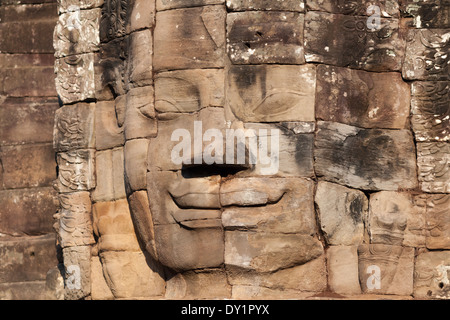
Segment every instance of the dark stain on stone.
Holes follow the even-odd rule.
[[[352,200],[352,201],[349,208],[350,210],[350,215],[355,225],[362,222],[362,215],[364,203],[363,198],[360,196],[359,196]]]

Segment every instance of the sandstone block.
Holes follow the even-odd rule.
[[[260,64],[267,63],[290,64],[305,64],[303,44],[303,35],[304,15],[294,12],[278,12],[264,11],[252,12],[245,12],[229,13],[227,16],[227,50],[230,60],[235,64]]]
[[[407,129],[409,125],[410,103],[410,86],[403,81],[399,73],[376,73],[323,65],[319,65],[317,71],[317,84],[316,117],[326,121],[333,121],[366,128],[378,128]]]
[[[319,121],[316,136],[314,156],[316,160],[315,166],[317,175],[322,176],[326,180],[343,184],[356,188],[371,190],[396,190],[400,188],[408,189],[417,187],[415,149],[411,133],[406,130],[363,129],[336,123]]]
[[[123,127],[118,126],[118,118],[116,114],[116,106],[114,101],[102,101],[96,103],[95,116],[95,138],[96,144],[95,146],[97,150],[103,150],[123,146],[124,142],[124,138]]]
[[[411,103],[412,109],[412,116],[411,121],[415,136],[417,141],[422,142],[443,141],[450,142],[450,81],[415,81],[412,85],[412,99]]]
[[[70,7],[76,5],[80,10],[83,9],[91,9],[99,7],[103,5],[104,4],[104,0],[76,0],[78,1],[72,0],[57,0],[59,12],[61,13],[66,12],[70,9],[70,10],[74,10]]]
[[[3,188],[8,189],[24,188],[48,186],[56,179],[56,164],[54,160],[55,156],[53,148],[51,144],[46,144],[42,145],[0,146],[0,167],[2,171],[0,175],[0,183]]]
[[[236,287],[243,286],[253,287],[255,289],[259,287],[260,289],[267,288],[274,290],[281,290],[285,291],[294,290],[301,292],[321,292],[327,289],[327,284],[325,255],[322,255],[317,258],[310,261],[304,264],[281,270],[270,273],[258,273],[231,267],[227,268],[230,283],[233,285],[233,292]]]
[[[231,66],[228,72],[227,91],[227,105],[236,117],[245,122],[268,122],[291,121],[315,121],[314,107],[315,103],[316,81],[316,67],[312,65],[297,66],[279,65],[260,65],[258,66]]]
[[[28,235],[33,236],[48,233],[53,233],[53,215],[57,212],[56,193],[52,187],[42,187],[40,188],[10,190],[0,191],[0,202],[3,206],[0,210],[0,219],[1,223],[0,230],[0,234],[6,234],[14,236],[23,236]]]
[[[305,6],[305,0],[292,0],[278,1],[274,2],[269,0],[232,0],[227,2],[227,7],[231,10],[235,11],[254,10],[262,10],[287,11],[304,12]]]
[[[127,141],[124,148],[124,152],[125,180],[127,184],[127,188],[133,191],[140,190],[145,190],[147,185],[146,177],[147,169],[147,165],[148,147],[149,141],[146,139],[136,139]]]
[[[94,9],[90,10],[76,10],[61,14],[55,28],[53,36],[53,43],[56,57],[61,57],[76,54],[87,53],[97,51],[100,42],[99,33],[99,25],[101,10],[99,9]]]
[[[413,291],[414,255],[414,248],[408,247],[394,246],[378,244],[365,244],[358,247],[359,270],[359,276],[361,287],[363,293],[382,294],[411,295]]]
[[[193,271],[177,274],[174,276],[168,278],[165,299],[177,300],[186,299],[229,299],[231,296],[231,288],[227,280],[225,272],[219,269],[208,269],[210,270],[198,271]]]
[[[133,32],[138,30],[147,29],[153,28],[155,23],[156,6],[155,1],[141,0],[134,0],[131,4],[128,10],[130,14],[128,18],[129,23],[127,24],[126,29],[127,33]]]
[[[54,147],[57,152],[66,151],[77,149],[91,149],[95,148],[95,140],[94,127],[96,107],[94,103],[78,103],[78,104],[62,107],[56,111],[54,128],[53,133],[54,140],[53,138]]]
[[[431,142],[429,143],[417,143],[417,154],[418,176],[422,191],[434,193],[450,193],[450,144],[443,142]]]
[[[156,0],[156,7],[158,11],[162,11],[164,10],[180,8],[189,7],[195,7],[209,5],[219,4],[223,4],[225,0]]]
[[[398,0],[377,0],[367,3],[367,1],[361,0],[342,1],[324,0],[317,1],[313,0],[306,0],[307,8],[313,11],[323,11],[333,13],[337,13],[349,15],[356,15],[361,16],[374,14],[368,11],[369,5],[377,5],[380,9],[380,15],[383,17],[399,17],[399,7]]]
[[[128,61],[127,68],[128,79],[130,86],[139,87],[153,84],[153,72],[152,68],[153,64],[152,58],[153,52],[153,38],[151,30],[146,30],[133,32],[129,37]]]
[[[149,266],[147,262],[146,258],[142,252],[111,251],[100,253],[100,257],[103,267],[103,273],[105,276],[106,282],[115,298],[129,299],[134,298],[139,298],[162,297],[165,291],[165,284],[161,270],[156,270],[154,265]]]
[[[119,251],[140,252],[140,248],[135,233],[128,205],[127,199],[121,199],[121,200],[105,202],[98,202],[93,205],[93,224],[95,233],[99,239],[98,244],[100,252],[107,251]]]
[[[92,300],[113,300],[114,297],[107,283],[103,273],[102,265],[98,256],[93,256],[95,257],[91,257],[91,294]]]
[[[56,98],[25,98],[20,100],[12,99],[7,99],[2,104],[0,111],[0,144],[5,145],[37,143],[52,142],[52,134],[55,112],[59,108]]]
[[[100,151],[96,152],[96,187],[92,194],[92,198],[94,202],[101,201],[111,201],[125,198],[126,196],[124,179],[123,175],[124,169],[124,162],[123,147],[110,150]]]
[[[126,97],[126,105],[124,127],[125,136],[126,140],[156,136],[157,130],[157,123],[155,118],[154,99],[154,90],[152,86],[148,86],[146,87],[134,88],[129,91]]]
[[[343,15],[311,11],[305,15],[305,56],[307,62],[316,62],[344,67],[348,67],[367,70],[368,71],[397,71],[401,69],[404,52],[405,42],[404,30],[400,25],[398,19],[391,19],[381,18],[381,27],[377,30],[370,30],[367,26],[367,17]]]
[[[320,256],[323,252],[322,244],[316,239],[308,235],[294,234],[271,233],[244,231],[225,231],[225,264],[231,266],[252,270],[259,272],[271,272],[303,264]]]
[[[160,12],[156,13],[156,25],[154,33],[154,67],[156,71],[180,69],[213,68],[219,68],[224,66],[225,34],[224,28],[226,12],[224,6],[207,6],[184,9],[180,9]]]
[[[450,205],[450,195],[446,194],[438,194],[434,195],[430,195],[427,200],[426,225],[427,232],[426,235],[426,246],[430,249],[450,249],[450,216],[448,213]]]
[[[364,222],[366,221],[368,212],[368,200],[364,194],[358,190],[350,189],[336,184],[323,181],[319,181],[316,193],[315,201],[319,215],[320,225],[327,242],[332,245],[357,245],[363,242],[364,236]]]
[[[86,53],[88,54],[73,55],[62,58],[56,59],[55,66],[55,72],[57,75],[55,81],[57,93],[64,104],[82,101],[95,98],[95,87],[94,64],[94,53]]]
[[[91,291],[91,246],[76,246],[62,249],[63,255],[65,271],[64,275],[65,283],[65,300],[80,300],[85,298],[90,295]]]
[[[357,246],[330,246],[327,250],[328,279],[330,290],[335,293],[345,295],[356,295],[361,293],[361,288],[359,283],[358,270],[358,257]]]
[[[408,31],[407,40],[406,53],[405,60],[403,64],[402,73],[403,77],[407,80],[424,80],[428,81],[443,80],[449,80],[449,64],[450,58],[448,54],[450,43],[449,31],[445,29],[414,29]]]
[[[412,25],[417,28],[450,28],[450,5],[448,2],[439,0],[401,0],[401,8],[404,13],[414,18]]]
[[[417,257],[415,265],[414,284],[414,297],[417,298],[449,299],[449,275],[448,271],[450,268],[450,253],[446,250],[441,252],[423,252]]]
[[[57,154],[57,161],[59,169],[57,184],[58,191],[64,193],[78,191],[85,191],[94,189],[96,185],[95,174],[95,151],[84,149],[79,149],[81,150],[70,151]]]
[[[224,74],[223,70],[215,69],[200,69],[198,70],[183,70],[158,73],[155,78],[155,109],[160,112],[192,112],[200,110],[202,108],[215,106],[216,107],[224,105]]]
[[[78,193],[64,194],[59,194],[60,209],[56,217],[58,220],[58,225],[56,229],[58,230],[59,243],[62,248],[77,246],[91,245],[95,243],[93,235],[92,222],[91,200],[89,192],[76,192]]]
[[[0,241],[0,283],[11,282],[40,281],[45,281],[47,272],[51,268],[58,264],[56,257],[55,239],[54,235],[49,234],[44,236],[19,238],[21,240],[4,240]]]

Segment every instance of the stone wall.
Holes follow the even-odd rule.
[[[55,34],[57,90],[64,105],[56,114],[54,141],[59,169],[57,185],[61,204],[58,233],[66,270],[66,299],[173,298],[294,298],[335,297],[421,299],[449,297],[450,241],[449,198],[449,1],[358,1],[170,0],[142,1],[91,0],[78,2],[60,1],[60,17]],[[204,123],[203,129],[262,129],[267,142],[267,129],[279,130],[279,171],[266,176],[263,166],[194,169],[171,161],[172,135],[177,128],[191,128],[197,122]],[[370,12],[366,11],[369,4],[377,6]]]
[[[52,43],[53,30],[57,19],[57,10],[56,1],[34,0],[21,1],[8,0],[0,2],[0,299],[31,299],[52,298],[47,293],[46,280],[48,271],[58,266],[55,232],[53,228],[53,218],[57,208],[56,193],[52,185],[57,175],[57,171],[52,139],[54,116],[59,105],[54,83],[54,51]]]

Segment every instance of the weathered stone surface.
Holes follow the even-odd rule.
[[[7,234],[13,236],[21,236],[28,235],[32,236],[50,233],[54,231],[52,227],[53,221],[52,216],[57,212],[56,197],[56,193],[54,189],[49,186],[44,188],[38,188],[0,191],[0,202],[2,206],[0,212],[0,234]]]
[[[106,282],[103,272],[102,265],[98,256],[93,256],[91,259],[91,294],[92,300],[111,300],[115,298],[111,291]]]
[[[222,224],[226,230],[242,229],[271,232],[286,233],[298,233],[308,235],[314,234],[316,230],[314,210],[312,201],[313,197],[313,186],[312,182],[304,179],[280,178],[235,178],[223,182],[220,187],[220,203],[225,208],[222,214]]]
[[[153,50],[153,38],[151,30],[147,29],[146,30],[133,32],[129,37],[128,60],[127,68],[128,66],[128,79],[130,83],[130,86],[139,87],[153,84],[152,62]]]
[[[57,0],[59,12],[62,13],[62,12],[66,12],[69,10],[75,10],[72,8],[76,7],[80,9],[90,9],[99,7],[103,5],[104,4],[104,0]]]
[[[408,193],[404,193],[388,191],[382,191],[371,195],[370,200],[370,210],[368,224],[368,230],[370,237],[372,243],[379,243],[393,245],[400,245],[414,247],[421,247],[425,246],[425,234],[426,226],[425,205],[422,204],[422,196],[414,196]]]
[[[337,13],[349,15],[367,15],[371,16],[374,12],[368,10],[369,6],[374,5],[378,6],[380,10],[380,16],[387,17],[398,17],[399,13],[399,7],[398,0],[381,0],[371,1],[368,3],[364,0],[356,0],[344,1],[340,0],[336,1],[332,0],[306,0],[307,8],[313,11],[324,11],[333,13]]]
[[[409,31],[407,37],[406,55],[402,71],[403,77],[407,80],[425,80],[429,81],[440,80],[449,80],[449,64],[450,58],[448,54],[450,43],[450,32],[445,29],[415,29]]]
[[[168,224],[164,225],[155,225],[155,238],[156,246],[159,262],[163,265],[177,271],[218,267],[222,265],[224,261],[224,251],[223,232],[220,227],[213,227],[189,229],[177,224]],[[151,208],[153,214],[152,205]]]
[[[210,129],[215,129],[225,132],[225,117],[223,108],[205,108],[196,113],[191,114],[181,113],[168,113],[158,119],[158,133],[156,138],[149,139],[148,166],[149,171],[162,170],[179,170],[183,167],[181,163],[172,160],[172,156],[182,158],[185,163],[190,162],[192,165],[195,157],[203,157],[203,150],[212,143],[203,141],[203,136],[206,131]],[[190,149],[185,152],[179,150],[180,143],[190,146]],[[196,141],[198,145],[202,145],[202,150],[194,146]],[[223,150],[219,150],[219,144],[216,152],[223,154]],[[200,129],[195,130],[196,127],[195,122]],[[219,143],[219,141],[214,141],[213,143]],[[225,140],[226,135],[222,134]],[[225,149],[225,142],[222,149]]]
[[[167,281],[165,299],[177,300],[186,299],[229,299],[231,296],[231,287],[228,282],[225,272],[219,269],[208,269],[210,270],[198,271],[193,271],[177,274],[169,277]]]
[[[179,8],[188,7],[195,7],[207,5],[222,4],[224,3],[224,0],[156,0],[156,7],[158,11],[162,11],[163,10]]]
[[[217,267],[223,264],[223,232],[220,217],[219,188],[220,176],[186,179],[179,172],[163,171],[161,172],[151,172],[147,174],[147,190],[154,229],[157,257],[162,264],[178,271],[205,268]],[[146,228],[150,231],[150,220]],[[152,243],[146,243],[147,247]]]
[[[413,291],[414,255],[414,248],[408,247],[394,246],[379,244],[366,244],[358,246],[359,271],[359,277],[361,288],[363,293],[388,294],[407,295],[411,295]]]
[[[358,257],[357,246],[332,246],[327,249],[328,282],[331,291],[338,294],[347,295],[356,295],[361,293],[361,289],[358,276]]]
[[[126,96],[126,106],[124,127],[125,137],[127,140],[140,138],[151,137],[155,136],[157,132],[157,123],[155,119],[154,98],[154,90],[152,86],[131,89]]]
[[[53,54],[0,54],[0,74],[3,80],[0,84],[0,94],[12,97],[18,97],[22,98],[31,97],[55,97],[56,93],[55,84],[49,79],[54,79],[54,64],[55,58]]]
[[[227,50],[230,60],[235,64],[255,64],[268,63],[291,64],[301,64],[305,63],[303,44],[303,35],[304,15],[293,12],[260,12],[245,12],[231,13],[227,15]]]
[[[319,181],[317,188],[315,199],[316,206],[318,213],[320,222],[320,226],[327,242],[332,245],[357,245],[363,242],[364,236],[364,222],[366,221],[368,212],[368,200],[364,194],[360,191],[347,188],[336,184],[323,181]]]
[[[56,164],[54,160],[55,154],[51,144],[45,144],[41,145],[2,146],[0,146],[0,169],[2,172],[0,175],[0,187],[7,189],[25,188],[45,186],[49,186],[56,178]]]
[[[421,188],[424,192],[439,193],[450,193],[450,144],[443,142],[431,142],[429,143],[417,143],[417,153],[418,177]]]
[[[111,40],[117,38],[124,36],[126,33],[127,18],[131,9],[129,5],[131,1],[125,0],[121,0],[115,1],[111,0],[107,0],[102,7],[102,10],[100,24],[100,39],[103,43]]]
[[[96,187],[92,194],[92,199],[94,202],[103,201],[109,201],[126,198],[125,186],[123,172],[124,174],[124,162],[123,147],[110,150],[100,151],[96,152]]]
[[[316,160],[315,167],[318,176],[322,176],[326,180],[343,184],[356,188],[372,190],[395,190],[399,188],[408,189],[417,187],[415,149],[412,134],[406,130],[396,130],[364,129],[336,123],[319,121],[316,136],[314,156]]]
[[[56,57],[62,57],[75,54],[87,53],[97,51],[100,42],[99,33],[99,25],[101,10],[99,9],[95,9],[91,10],[76,10],[61,14],[55,28],[53,39],[53,43]]]
[[[421,298],[450,299],[449,289],[450,252],[446,251],[441,252],[424,252],[418,255],[415,265],[414,282],[414,298]]]
[[[91,246],[76,246],[62,249],[63,255],[65,271],[65,300],[79,300],[85,298],[91,294],[91,263],[90,265],[91,258]]]
[[[154,67],[156,71],[179,69],[212,68],[219,68],[224,66],[225,37],[225,32],[224,28],[226,12],[224,6],[207,6],[185,9],[179,9],[161,12],[158,12],[156,16],[156,25],[154,33]]]
[[[129,207],[133,222],[141,241],[144,245],[147,252],[153,257],[157,260],[158,258],[156,250],[154,231],[154,227],[152,217],[150,210],[148,197],[146,191],[137,191],[132,194],[128,199]]]
[[[52,38],[51,36],[56,22],[56,15],[54,16],[39,20],[39,19],[34,20],[29,18],[30,16],[20,19],[12,21],[2,21],[0,28],[0,51],[10,53],[53,53]],[[22,7],[22,9],[32,16],[33,12]],[[46,37],[38,35],[50,35]]]
[[[300,292],[296,290],[287,289],[283,290],[276,289],[272,289],[259,286],[248,286],[234,285],[232,292],[232,299],[237,300],[293,300],[308,299],[316,293],[310,292]]]
[[[147,29],[154,27],[155,22],[156,6],[155,1],[141,0],[133,0],[130,5],[129,14],[128,18],[129,22],[126,27],[127,33],[133,32],[138,30]]]
[[[25,143],[43,143],[52,141],[52,134],[55,112],[58,108],[58,104],[55,98],[25,98],[21,99],[7,99],[1,104],[0,113],[0,145],[13,145]]]
[[[0,283],[11,282],[16,282],[46,280],[46,275],[48,270],[58,264],[56,257],[55,239],[54,235],[49,234],[44,236],[20,238],[20,240],[4,240],[0,241]]]
[[[259,286],[260,289],[267,288],[278,290],[295,290],[301,292],[321,292],[325,290],[327,286],[325,255],[318,256],[319,257],[304,264],[270,273],[259,273],[232,267],[227,267],[227,272],[230,284],[233,286],[233,290],[239,286],[246,286],[253,287],[256,291]]]
[[[90,190],[95,188],[96,183],[94,169],[95,171],[95,151],[91,150],[82,149],[80,150],[70,151],[57,154],[57,161],[59,169],[57,184],[58,191],[64,193],[69,192]]]
[[[305,15],[305,56],[307,62],[316,62],[346,67],[362,69],[369,71],[397,71],[401,69],[404,52],[405,42],[404,32],[397,19],[392,19],[380,18],[381,25],[379,30],[371,31],[367,26],[367,17],[334,14],[310,11]]]
[[[248,139],[247,146],[249,154],[257,157],[255,165],[251,167],[251,171],[241,172],[244,174],[259,176],[265,176],[270,175],[282,177],[289,177],[293,176],[300,177],[314,177],[313,150],[314,138],[313,134],[299,133],[298,127],[290,129],[283,125],[248,123],[244,125],[246,134],[250,137],[256,138],[258,143],[268,143],[267,152],[261,149],[256,150],[256,147],[250,147],[250,141],[255,142],[254,140]],[[266,155],[271,158],[269,162],[266,158]],[[280,135],[276,139],[276,134]]]
[[[149,141],[146,139],[136,139],[127,141],[124,148],[124,157],[125,175],[126,187],[132,191],[139,190],[145,190],[147,185],[146,177],[147,169],[147,165],[148,147]]]
[[[412,116],[411,121],[415,136],[417,141],[421,142],[428,141],[450,141],[450,81],[437,81],[429,82],[415,81],[412,85],[412,99],[411,103],[412,109]]]
[[[407,129],[409,125],[410,103],[410,86],[403,81],[399,73],[376,73],[324,65],[318,65],[317,75],[316,117],[322,120],[339,122],[360,127],[373,128]]]
[[[285,11],[289,11],[304,12],[305,6],[305,0],[285,0],[281,1],[261,0],[231,0],[226,2],[228,9],[235,11],[254,10],[264,10]]]
[[[236,286],[249,286],[255,289],[258,287],[262,288],[268,288],[278,290],[294,290],[302,292],[321,292],[327,289],[327,284],[325,254],[317,258],[303,264],[271,273],[259,273],[237,268],[227,267],[227,273],[229,278],[229,282],[233,285],[233,291]]]
[[[67,104],[95,98],[95,87],[94,64],[94,53],[86,53],[88,54],[73,55],[58,59],[56,59],[55,66],[55,72],[57,75],[55,80],[56,88],[58,94],[63,103]]]
[[[155,266],[148,264],[146,258],[142,252],[116,251],[100,252],[100,258],[102,262],[105,279],[115,298],[126,298],[124,299],[137,298],[162,297],[165,291],[165,283],[162,276],[161,270],[155,270]]]
[[[316,67],[312,65],[299,66],[261,65],[259,66],[231,66],[228,72],[227,91],[227,105],[237,118],[245,122],[268,122],[291,121],[315,121],[314,110],[316,86]]]
[[[450,195],[437,194],[435,195],[430,195],[427,200],[426,226],[427,230],[426,243],[427,248],[432,249],[450,249],[450,217],[449,213],[450,203]]]
[[[323,252],[322,244],[316,239],[309,235],[296,234],[271,233],[247,231],[225,231],[225,264],[231,266],[252,270],[259,272],[271,272],[303,264],[320,256]]]
[[[59,198],[60,208],[56,216],[57,220],[57,232],[59,239],[59,243],[62,248],[89,245],[95,243],[93,235],[92,223],[91,200],[89,192],[76,192],[78,193],[64,194],[59,194]]]
[[[26,281],[23,282],[0,283],[0,300],[20,300],[24,301],[31,300],[51,300],[46,297],[46,281]]]
[[[100,252],[107,251],[118,251],[141,252],[134,229],[128,205],[126,199],[121,199],[121,200],[105,202],[98,202],[93,205],[93,220],[94,232],[99,239],[98,244]]]
[[[404,13],[413,17],[414,19],[413,26],[417,28],[450,28],[450,2],[443,0],[401,0],[401,8]]]
[[[103,100],[112,100],[117,96],[125,95],[127,90],[128,82],[126,63],[128,52],[128,37],[122,37],[124,38],[115,39],[107,43],[102,43],[100,46],[100,50],[95,56],[94,66],[95,76],[95,96],[98,101]]]
[[[101,150],[110,149],[116,147],[123,146],[124,140],[123,127],[119,127],[118,122],[118,118],[116,114],[116,109],[114,101],[102,101],[96,103],[95,114],[95,146],[97,150]]]
[[[194,112],[206,107],[218,107],[224,105],[224,71],[217,69],[201,69],[197,70],[184,70],[158,73],[155,77],[155,109],[160,112]]]
[[[77,149],[91,149],[95,148],[95,143],[94,122],[96,109],[94,103],[78,103],[78,104],[62,107],[56,111],[55,119],[55,123],[53,131],[53,141],[54,147],[57,152],[67,151]]]

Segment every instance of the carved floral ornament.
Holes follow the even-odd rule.
[[[298,1],[285,1],[272,8],[263,0],[189,0],[125,1],[79,1],[81,24],[61,25],[55,30],[55,47],[61,51],[55,63],[57,91],[64,106],[56,113],[54,142],[58,157],[60,204],[58,233],[64,248],[67,278],[79,271],[81,280],[67,287],[67,297],[101,299],[124,298],[305,298],[328,291],[346,296],[369,294],[441,298],[449,298],[443,269],[450,267],[448,203],[449,199],[448,102],[448,28],[419,29],[403,24],[405,16],[397,0],[372,1],[370,11],[365,1]],[[60,1],[61,18],[70,13],[71,1]],[[331,256],[341,246],[346,254]],[[348,274],[336,271],[348,266]]]

